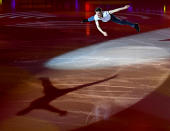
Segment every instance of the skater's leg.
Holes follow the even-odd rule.
[[[118,24],[124,25],[128,25],[134,28],[135,26],[135,24],[130,22],[126,20],[122,20],[118,18],[113,15],[111,15],[111,21],[112,21]]]
[[[124,25],[128,25],[136,29],[137,32],[140,32],[140,28],[138,24],[130,22],[126,20],[121,20],[113,15],[111,15],[111,21],[112,21],[119,24]]]

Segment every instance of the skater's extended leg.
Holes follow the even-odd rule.
[[[135,23],[130,22],[126,20],[122,20],[118,18],[113,15],[111,15],[111,21],[112,21],[118,24],[124,25],[128,25],[134,28],[139,32],[140,30],[139,25]]]

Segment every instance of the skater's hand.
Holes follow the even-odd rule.
[[[107,32],[103,32],[104,37],[105,36],[108,36]]]
[[[125,5],[124,8],[127,9],[131,6],[129,5]]]

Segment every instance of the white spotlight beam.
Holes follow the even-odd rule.
[[[140,34],[121,38],[120,39],[110,40],[106,42],[98,43],[98,44],[79,49],[51,59],[44,65],[48,68],[55,69],[73,70],[80,69],[94,69],[99,68],[97,69],[108,67],[120,66],[136,64],[159,61],[159,60],[166,59],[170,57],[170,43],[165,41],[159,41],[165,39],[169,39],[170,33],[170,28],[166,28],[168,29],[163,29],[145,33]]]

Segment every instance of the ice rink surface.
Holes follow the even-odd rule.
[[[127,1],[74,0],[65,0],[58,2],[54,0],[41,0],[37,1],[25,0],[10,0],[3,2],[0,6],[0,91],[0,131],[49,131],[86,130],[129,131],[170,131],[170,123],[170,55],[170,7],[168,1],[149,1],[142,2],[141,0]],[[94,9],[99,6],[106,10],[117,8],[129,3],[132,6],[126,11],[115,13],[115,15],[121,19],[126,19],[133,22],[139,23],[142,32],[137,33],[133,28],[116,24],[111,22],[105,23],[100,23],[103,30],[107,31],[109,37],[104,37],[96,28],[94,22],[85,24],[79,23],[83,18],[87,18],[94,14]]]

